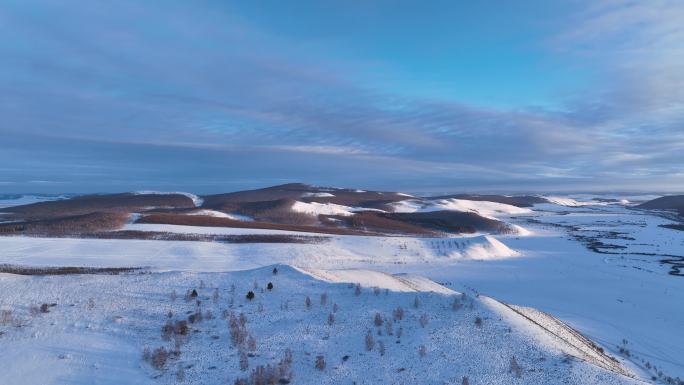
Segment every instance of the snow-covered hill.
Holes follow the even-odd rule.
[[[0,384],[124,383],[131,384],[233,384],[237,379],[273,375],[275,382],[305,384],[453,383],[488,384],[639,384],[619,363],[607,369],[577,353],[573,347],[506,307],[486,299],[467,296],[444,289],[425,292],[440,285],[410,277],[383,276],[374,287],[358,286],[353,282],[375,280],[371,271],[318,272],[312,275],[281,265],[231,273],[169,273],[36,277],[0,275],[0,283],[4,294],[2,307],[5,324],[0,325],[3,358],[0,362]],[[251,301],[245,296],[250,290],[255,294]],[[313,277],[325,275],[325,282]]]

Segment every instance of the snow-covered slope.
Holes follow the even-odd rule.
[[[528,324],[510,321],[505,311],[475,298],[446,291],[439,293],[410,290],[381,290],[319,280],[283,265],[258,269],[231,273],[170,273],[29,277],[0,274],[0,289],[3,293],[3,318],[8,323],[0,325],[3,358],[0,362],[0,384],[40,385],[69,383],[130,384],[232,384],[237,379],[247,377],[261,365],[282,365],[276,379],[299,384],[463,383],[465,377],[470,384],[639,384],[636,380],[567,355],[566,347]],[[354,281],[368,277],[369,271],[332,272],[328,275]],[[190,319],[187,333],[173,325]],[[383,282],[393,287],[399,284],[389,277]],[[256,295],[252,301],[244,297],[250,289]],[[233,336],[246,336],[232,339],[229,323],[235,324]],[[163,360],[159,348],[171,353]],[[48,304],[44,313],[39,309],[42,303]],[[189,296],[193,289],[198,297]]]
[[[194,194],[185,192],[173,192],[151,191],[137,191],[132,194],[143,195],[168,195],[175,194],[182,195],[186,196],[192,200],[196,207],[202,206],[203,200],[202,198]]]
[[[151,267],[162,270],[220,271],[245,269],[273,263],[287,263],[302,267],[323,269],[338,268],[389,267],[413,265],[445,265],[468,259],[487,260],[514,257],[520,254],[490,236],[439,238],[334,236],[325,242],[308,244],[187,242],[182,241],[130,240],[56,238],[0,237],[0,247],[3,251],[0,263],[7,263],[46,266],[56,265],[83,266]],[[271,230],[139,224],[125,225],[124,230],[175,232],[198,234],[244,235],[248,234],[313,235],[306,233]]]
[[[509,215],[529,214],[533,211],[527,208],[523,208],[506,204],[486,201],[477,201],[458,199],[440,199],[436,200],[405,200],[391,204],[395,212],[426,212],[444,210],[450,210],[464,212],[472,212],[484,217],[495,219],[504,215]]]

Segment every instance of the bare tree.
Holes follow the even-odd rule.
[[[387,335],[389,336],[393,335],[393,323],[391,319],[387,319],[385,322],[385,330]]]
[[[427,325],[428,321],[428,317],[427,314],[423,313],[420,318],[419,321],[422,328],[423,326],[423,328]]]
[[[239,366],[241,371],[245,371],[247,370],[249,366],[247,354],[243,351],[245,350],[240,349],[239,354]]]
[[[378,312],[376,312],[374,318],[374,322],[375,326],[379,327],[382,326],[383,323],[383,319],[380,313]]]
[[[370,329],[369,329],[365,338],[366,350],[369,351],[373,350],[374,344],[374,338],[372,333]]]
[[[404,311],[402,307],[397,307],[393,312],[393,314],[395,321],[399,321],[403,319],[404,315]]]
[[[512,373],[515,377],[520,378],[521,378],[522,374],[522,369],[519,365],[515,357],[516,356],[512,356],[510,362],[509,369],[509,373]]]

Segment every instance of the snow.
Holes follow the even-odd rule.
[[[405,200],[392,204],[395,212],[411,213],[412,212],[426,212],[448,210],[463,212],[471,212],[490,219],[496,219],[503,216],[531,214],[532,210],[511,205],[494,202],[482,201],[475,201],[459,199],[440,199],[436,200],[421,201],[419,200]]]
[[[329,203],[323,203],[313,202],[309,203],[297,201],[292,206],[293,211],[299,212],[315,216],[322,215],[334,215],[349,216],[354,215],[355,212],[360,211],[383,211],[376,209],[371,209],[360,207],[353,207]]]
[[[172,192],[152,191],[136,191],[132,194],[143,195],[172,195],[177,194],[186,196],[191,199],[196,207],[200,207],[203,203],[203,199],[195,194],[184,192]]]
[[[4,208],[8,207],[24,205],[42,202],[64,199],[68,199],[68,196],[56,196],[48,195],[50,196],[38,195],[21,195],[16,198],[13,194],[11,197],[5,196],[0,195],[0,208]]]
[[[302,197],[334,197],[335,195],[330,193],[324,192],[307,192],[302,195]]]
[[[326,241],[314,244],[236,244],[205,242],[0,237],[0,263],[40,266],[149,266],[149,275],[28,277],[0,274],[0,310],[11,310],[25,322],[21,328],[0,325],[3,358],[0,362],[0,383],[44,384],[57,383],[174,383],[175,361],[168,371],[158,372],[140,361],[142,346],[160,347],[159,328],[168,310],[180,315],[195,308],[193,303],[167,300],[172,289],[181,294],[205,281],[208,288],[200,290],[203,304],[217,315],[227,306],[230,285],[238,287],[233,310],[247,312],[249,328],[258,338],[256,357],[250,358],[250,367],[278,359],[286,347],[293,347],[296,383],[459,383],[466,374],[472,384],[623,384],[640,382],[604,369],[616,364],[597,354],[572,327],[619,359],[620,371],[647,379],[654,373],[645,368],[646,360],[668,375],[683,377],[684,337],[684,314],[676,305],[684,302],[684,278],[668,274],[673,267],[663,259],[684,254],[683,232],[660,227],[667,219],[617,203],[587,202],[571,198],[582,205],[541,204],[524,215],[475,204],[454,204],[461,210],[476,209],[486,215],[505,216],[513,225],[529,230],[526,237],[481,235],[433,238],[376,236],[327,236]],[[201,323],[181,355],[188,383],[223,383],[245,373],[237,369],[236,352],[228,340],[225,320],[217,319]],[[317,234],[268,230],[138,224],[128,224],[124,229],[207,234],[281,234],[322,236]],[[404,332],[400,345],[386,335],[378,336],[371,321],[376,311],[388,316],[399,305],[407,311]],[[386,341],[386,356],[363,350],[363,336],[370,327],[376,339]],[[247,303],[243,293],[257,280],[261,288],[270,279],[277,285],[273,292],[255,290],[257,300]],[[467,293],[474,303],[454,313],[450,305],[457,293]],[[30,316],[30,304],[59,303],[49,314]],[[514,354],[524,371],[522,379],[511,378],[507,365]],[[613,247],[593,252],[580,242],[588,236]],[[323,373],[313,369],[313,360],[321,353],[329,364]],[[326,320],[333,302],[340,306],[332,328]],[[213,287],[220,288],[221,300],[215,305],[209,296]],[[399,206],[426,209],[416,200],[405,200]],[[365,288],[358,298],[349,284],[360,283]],[[422,329],[416,320],[425,312],[430,322]],[[419,345],[426,345],[428,355],[422,360],[416,353]],[[96,312],[85,308],[89,297],[95,298]],[[330,297],[326,306],[320,305],[319,295],[325,292]],[[283,264],[277,277],[270,272],[274,263]],[[303,307],[306,295],[314,301],[311,311]],[[483,328],[473,327],[475,317],[483,318]],[[620,347],[630,349],[631,357],[620,355]],[[417,295],[422,305],[417,309],[411,306]],[[371,287],[382,288],[377,297]]]
[[[0,248],[3,252],[0,263],[40,266],[148,267],[158,270],[221,271],[248,269],[275,263],[285,263],[304,268],[328,269],[353,268],[393,269],[397,266],[414,265],[452,265],[455,261],[469,259],[486,260],[516,257],[517,253],[491,236],[478,236],[442,238],[331,236],[323,243],[229,243],[182,241],[11,237],[0,237]],[[274,230],[146,224],[127,224],[123,230],[152,231],[199,234],[240,235],[250,234],[304,235],[323,236],[319,234]]]
[[[236,214],[230,214],[215,210],[205,209],[200,210],[194,211],[187,214],[188,215],[211,216],[213,217],[224,218],[243,221],[253,221],[252,217]]]
[[[277,265],[278,274],[272,274],[273,265],[264,268],[226,273],[201,273],[177,272],[140,274],[31,277],[0,275],[4,309],[10,310],[22,327],[1,326],[4,359],[0,361],[0,383],[29,385],[94,383],[105,384],[176,384],[178,368],[183,367],[183,384],[225,384],[250,374],[240,370],[238,349],[233,345],[223,312],[246,315],[246,329],[256,343],[247,360],[249,368],[277,362],[291,349],[293,380],[297,384],[460,383],[465,375],[474,384],[639,384],[637,380],[602,369],[582,360],[568,360],[565,355],[570,348],[557,340],[552,345],[542,330],[519,321],[511,322],[508,310],[494,307],[485,300],[448,291],[442,293],[392,290],[377,292],[364,286],[358,296],[353,286],[317,279],[287,266]],[[180,357],[167,360],[163,370],[155,369],[141,358],[143,350],[163,347],[174,350],[174,341],[163,341],[160,331],[165,322],[184,319],[199,308],[196,301],[183,300],[185,292],[197,289],[203,321],[190,324],[190,333],[179,341]],[[29,305],[55,302],[48,313],[30,314]],[[397,307],[404,308],[404,318],[392,321],[391,334],[385,324]],[[513,356],[521,368],[521,379],[508,370]],[[363,279],[369,272],[344,272],[350,280]],[[313,367],[317,356],[324,356],[327,365],[322,371]],[[370,330],[374,340],[370,351],[366,349],[365,335]],[[383,326],[374,326],[375,313],[383,317]],[[254,290],[256,297],[250,302],[244,295],[247,290]],[[457,311],[451,310],[454,299],[463,305]],[[273,282],[273,290],[263,290],[267,282]],[[425,346],[425,358],[419,355],[420,346]],[[483,321],[479,327],[473,322],[478,317]],[[428,321],[422,327],[419,320],[422,316]],[[311,299],[311,306],[304,305],[307,297]]]

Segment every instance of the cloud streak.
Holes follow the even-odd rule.
[[[457,100],[412,98],[362,84],[356,75],[367,63],[348,63],[308,50],[306,44],[258,30],[233,9],[211,2],[101,2],[90,4],[73,1],[57,3],[33,0],[10,3],[0,11],[0,33],[14,38],[0,41],[0,81],[0,135],[8,139],[0,143],[0,161],[14,166],[0,171],[0,180],[10,180],[17,190],[35,188],[30,180],[51,180],[48,176],[58,175],[59,188],[74,191],[120,188],[184,188],[200,192],[294,180],[378,188],[439,189],[609,189],[620,188],[684,189],[680,159],[684,148],[684,28],[677,23],[684,15],[684,7],[676,2],[641,3],[608,1],[580,11],[558,26],[553,53],[569,60],[592,61],[601,80],[570,96],[556,110],[527,106],[504,110]]]

